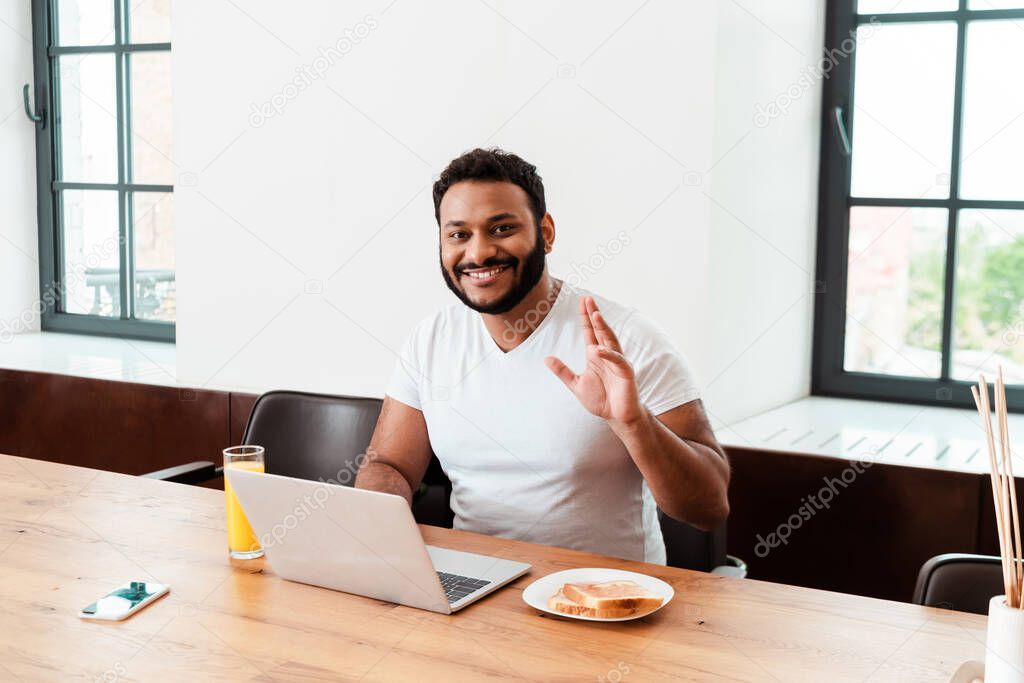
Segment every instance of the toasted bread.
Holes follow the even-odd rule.
[[[632,581],[610,581],[601,583],[566,583],[562,589],[562,593],[573,602],[584,607],[598,610],[630,608],[635,612],[648,612],[662,605],[663,598],[654,594]]]
[[[560,590],[548,600],[548,609],[565,614],[605,619],[627,617],[638,611],[632,607],[620,607],[612,606],[601,608],[593,608],[582,605],[566,597],[564,591]]]

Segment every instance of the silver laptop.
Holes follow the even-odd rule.
[[[531,565],[503,559],[425,545],[407,502],[400,496],[325,483],[229,468],[224,470],[275,572],[286,579],[447,614],[457,611],[527,572]]]

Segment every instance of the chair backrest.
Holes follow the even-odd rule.
[[[265,446],[266,470],[274,474],[346,485],[353,485],[362,457],[368,446],[382,406],[381,399],[324,395],[291,391],[271,391],[260,396],[252,409],[243,438],[243,444]]]
[[[669,517],[659,510],[660,525],[664,539],[668,566],[708,572],[715,568],[726,564],[726,523],[711,532],[706,532]]]
[[[915,604],[944,608],[987,615],[991,597],[1004,594],[1000,557],[992,556],[952,553],[932,557],[923,564],[918,577],[913,598]]]

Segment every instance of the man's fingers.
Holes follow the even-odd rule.
[[[577,377],[560,359],[550,356],[545,359],[545,364],[571,391]]]
[[[595,345],[598,343],[591,320],[590,314],[587,308],[586,297],[580,299],[580,308],[581,322],[583,330],[586,345]]]
[[[587,297],[588,304],[587,305],[592,327],[600,343],[605,346],[621,353],[622,349],[614,332],[608,324],[603,315],[599,310],[592,298]]]
[[[634,373],[631,365],[625,357],[620,353],[605,346],[596,346],[595,353],[598,358],[608,361],[612,364],[614,372],[620,376],[628,378],[633,377]]]

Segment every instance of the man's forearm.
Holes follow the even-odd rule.
[[[671,516],[707,530],[718,525],[728,516],[729,508],[727,494],[729,471],[728,464],[720,453],[710,446],[680,438],[647,410],[645,416],[632,425],[609,424],[625,446],[647,482],[653,496],[664,512]]]
[[[402,496],[412,506],[412,491],[410,485],[403,475],[395,468],[385,463],[379,462],[367,462],[358,472],[355,483],[356,488],[371,490]]]

